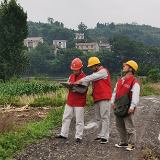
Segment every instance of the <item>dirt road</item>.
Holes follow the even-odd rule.
[[[115,122],[113,112],[111,108],[110,127],[110,136],[108,144],[100,144],[99,142],[95,142],[94,139],[96,136],[97,127],[94,125],[95,119],[93,106],[85,111],[85,129],[82,143],[76,143],[74,138],[75,130],[75,118],[72,119],[70,130],[69,138],[66,140],[60,140],[53,138],[47,138],[40,142],[34,143],[26,147],[23,153],[17,155],[13,157],[13,160],[143,160],[142,155],[141,146],[145,145],[150,148],[154,148],[158,155],[160,152],[160,120],[160,96],[147,96],[145,97],[141,97],[135,115],[135,125],[137,132],[137,140],[136,149],[133,151],[127,151],[123,148],[115,148],[114,144],[119,142],[119,137],[115,127]],[[60,133],[60,126],[59,128],[53,129],[52,132]]]

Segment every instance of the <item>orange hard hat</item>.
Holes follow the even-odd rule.
[[[82,61],[78,58],[76,58],[72,61],[71,66],[72,71],[73,70],[77,70],[81,69],[83,65],[82,66]]]

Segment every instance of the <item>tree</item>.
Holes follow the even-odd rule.
[[[47,73],[49,71],[49,67],[47,63],[47,60],[52,60],[54,56],[52,55],[51,54],[50,47],[46,44],[48,43],[42,42],[44,43],[40,42],[39,42],[37,46],[32,50],[27,52],[29,59],[31,63],[30,70],[29,70],[32,75],[34,72],[41,73]]]
[[[58,27],[60,27],[60,22],[56,21],[55,22],[54,24]]]
[[[79,31],[78,29],[79,33],[85,33],[86,29],[87,31],[87,27],[82,21],[78,26]]]
[[[109,28],[111,29],[115,29],[115,25],[113,21],[110,25],[109,23]]]
[[[47,18],[49,19],[47,19],[49,24],[53,24],[54,19],[50,17]]]
[[[4,81],[9,80],[15,75],[19,76],[21,74],[28,68],[29,64],[29,60],[27,56],[25,55],[24,50],[25,48],[23,40],[27,37],[28,33],[27,17],[27,13],[24,13],[23,9],[20,5],[16,3],[16,0],[10,0],[9,2],[5,0],[1,2],[0,11],[0,44],[0,78],[4,80]]]

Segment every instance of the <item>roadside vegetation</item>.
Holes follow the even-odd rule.
[[[47,81],[49,82],[42,81],[41,82],[37,81],[36,83],[34,79],[33,82],[28,83],[24,82],[27,80],[21,80],[21,83],[17,84],[16,82],[17,85],[12,85],[8,83],[4,84],[4,83],[0,84],[0,86],[12,86],[12,89],[8,89],[8,95],[6,96],[6,100],[7,100],[4,105],[13,103],[13,100],[15,100],[14,103],[15,106],[24,105],[28,105],[31,107],[41,107],[50,106],[53,108],[43,120],[39,122],[34,121],[34,120],[26,125],[24,125],[21,127],[14,126],[14,130],[8,131],[10,132],[1,133],[0,138],[0,159],[8,159],[19,152],[22,151],[25,146],[35,141],[39,141],[46,137],[50,137],[51,139],[54,134],[55,133],[50,132],[51,129],[60,126],[67,97],[68,93],[68,90],[58,83]],[[141,96],[152,95],[160,94],[159,89],[160,91],[160,83],[154,83],[148,82],[143,80],[141,83]],[[32,90],[33,92],[30,91],[31,94],[27,95],[28,94],[18,95],[16,93],[16,89],[21,90],[26,85],[30,88],[30,86],[34,86],[36,84],[37,89],[41,88],[39,92],[35,93],[33,88]],[[90,85],[89,88],[87,96],[87,103],[86,108],[93,106],[93,100],[91,95],[92,89]],[[113,80],[112,83],[112,89],[113,89],[117,81]],[[15,95],[9,95],[10,91],[10,90],[15,91]],[[147,157],[146,154],[149,150],[145,150],[143,156],[144,154],[144,158]],[[42,90],[44,89],[43,85],[50,86],[50,87],[46,87],[48,90]],[[5,98],[0,98],[2,99],[5,101]],[[2,104],[1,102],[3,108],[4,102]],[[51,87],[52,85],[52,89],[49,88]],[[154,159],[157,160],[159,159]]]
[[[142,152],[144,160],[159,160],[160,156],[158,158],[154,150],[152,149],[150,149],[145,146],[142,147]]]

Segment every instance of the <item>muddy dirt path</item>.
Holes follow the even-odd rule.
[[[108,144],[100,144],[99,142],[95,142],[94,139],[96,136],[97,127],[93,125],[95,121],[94,111],[93,106],[85,111],[85,124],[86,128],[84,131],[83,139],[82,143],[76,143],[74,138],[75,132],[75,119],[74,117],[71,123],[69,138],[66,140],[60,140],[53,137],[44,139],[43,141],[34,143],[26,147],[26,149],[21,153],[15,156],[14,156],[12,160],[143,160],[142,155],[141,147],[144,145],[153,149],[154,147],[157,154],[160,154],[160,141],[159,137],[160,131],[160,96],[147,96],[145,97],[141,97],[135,115],[135,125],[137,132],[137,140],[136,149],[133,151],[127,151],[123,148],[117,148],[113,145],[119,142],[119,137],[115,127],[115,121],[112,109],[111,108],[110,127],[110,136]],[[51,132],[60,133],[61,126],[60,128],[53,129]]]

